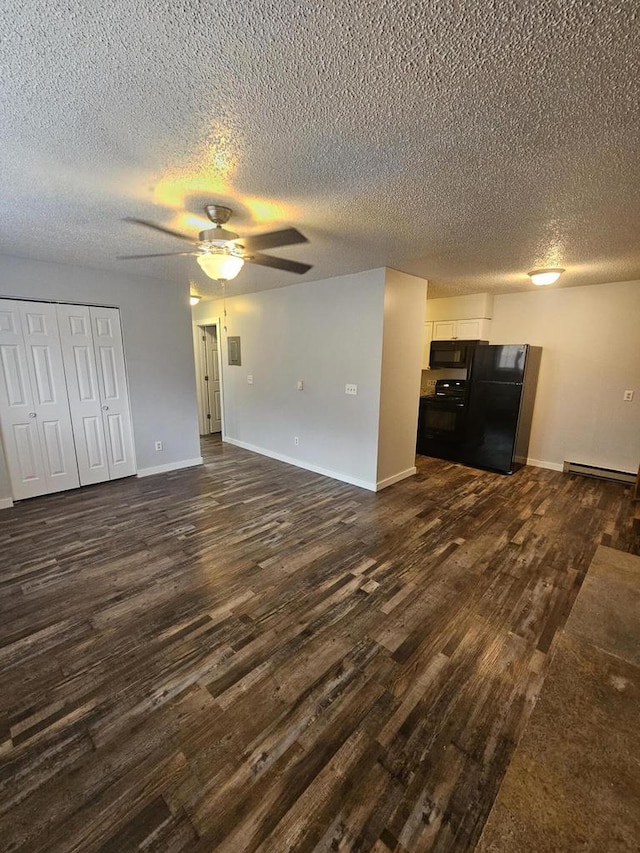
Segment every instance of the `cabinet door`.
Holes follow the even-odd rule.
[[[480,335],[481,331],[481,320],[477,319],[466,319],[456,321],[456,330],[455,334],[458,339],[463,340],[476,340],[481,339]]]
[[[57,312],[75,445],[81,486],[110,480],[110,475],[107,459],[104,428],[91,326],[90,312],[88,306],[58,305]]]
[[[457,337],[456,328],[456,321],[434,321],[433,326],[433,340],[449,340]]]
[[[119,313],[118,309],[89,307],[90,313],[105,437],[106,441],[108,465],[111,479],[132,475],[136,473],[131,419],[129,405]]]
[[[22,330],[22,322],[18,301],[0,300],[0,425],[12,489],[12,497],[17,500],[36,496],[48,492],[45,468],[38,434],[37,419],[27,364],[27,357]]]
[[[424,341],[423,350],[422,369],[425,370],[430,369],[430,348],[433,337],[433,327],[434,325],[432,321],[426,321],[424,325]]]
[[[434,321],[433,340],[488,340],[490,325],[490,320],[479,318],[477,319],[465,319],[446,321]]]

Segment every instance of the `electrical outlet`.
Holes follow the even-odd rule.
[[[435,387],[436,383],[436,380],[430,379],[431,380],[427,380],[427,386],[430,387]]]
[[[298,436],[294,436],[294,444],[295,446],[299,446],[300,441]]]
[[[357,395],[357,385],[355,384],[346,384],[345,387],[345,393],[348,395]]]
[[[296,387],[297,391],[303,391],[304,387],[304,385],[303,380],[298,380],[296,384]]]
[[[626,390],[624,391],[623,400],[626,401],[633,401],[634,395],[634,391],[632,390]]]
[[[253,375],[249,374],[247,376],[247,384],[252,385],[253,383]]]
[[[155,444],[155,450],[158,451],[163,451],[163,442],[161,441],[156,441]]]

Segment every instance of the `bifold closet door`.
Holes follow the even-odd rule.
[[[118,309],[58,304],[57,309],[81,484],[86,485],[131,475],[136,473],[119,313]]]
[[[75,445],[81,486],[110,480],[104,428],[93,341],[90,312],[87,306],[57,305],[57,312]]]
[[[98,381],[110,479],[114,479],[131,475],[136,473],[132,427],[129,405],[119,310],[114,308],[97,308],[93,306],[89,308]]]
[[[0,422],[14,499],[19,499],[78,487],[79,481],[55,306],[47,303],[23,302],[15,300],[0,300]]]

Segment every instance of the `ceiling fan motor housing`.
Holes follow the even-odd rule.
[[[203,242],[221,243],[238,239],[238,235],[222,228],[222,225],[228,221],[232,213],[231,208],[215,204],[208,204],[204,209],[208,217],[214,224],[214,228],[204,230],[199,233],[199,240]]]
[[[224,243],[238,239],[238,235],[218,226],[214,228],[204,230],[199,233],[199,240],[202,242],[207,242],[224,244]]]
[[[217,226],[223,225],[228,221],[231,216],[232,212],[231,208],[215,204],[207,204],[204,209],[209,219]]]

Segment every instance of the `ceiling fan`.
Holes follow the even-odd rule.
[[[119,256],[118,260],[126,260],[175,255],[195,256],[199,265],[208,277],[221,281],[229,281],[237,276],[245,262],[271,267],[280,270],[299,274],[303,274],[312,268],[311,265],[263,254],[260,250],[307,242],[307,238],[296,229],[292,228],[241,238],[236,234],[223,228],[231,216],[232,212],[231,208],[211,203],[203,208],[214,227],[199,232],[198,238],[193,237],[148,221],[127,216],[124,221],[144,226],[191,243],[197,248],[187,252],[172,252]]]

